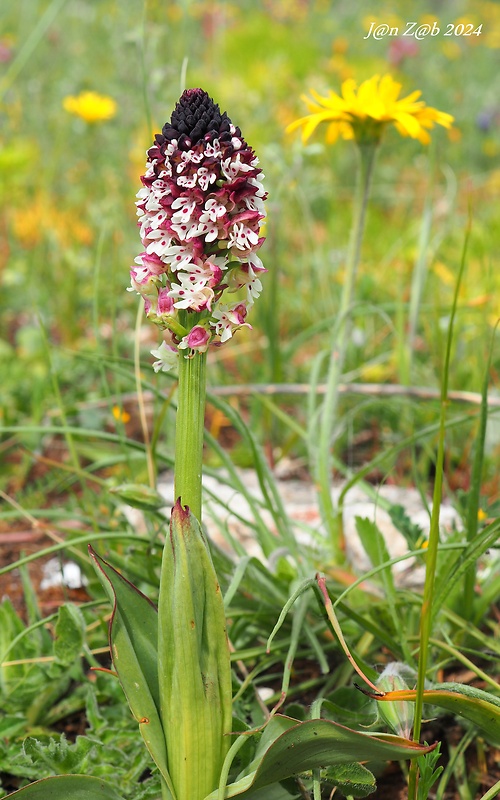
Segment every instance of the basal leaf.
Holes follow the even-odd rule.
[[[140,730],[149,751],[173,795],[170,777],[168,772],[165,739],[159,711],[158,658],[157,652],[158,638],[158,620],[156,608],[142,593],[99,556],[89,546],[89,552],[94,562],[97,574],[114,605],[110,628],[110,646],[114,667],[117,673],[133,714],[139,725]]]
[[[283,780],[293,775],[315,768],[325,768],[333,765],[350,763],[354,761],[372,761],[403,760],[419,756],[431,751],[433,747],[420,745],[406,739],[388,734],[366,734],[355,731],[328,720],[316,719],[301,723],[289,718],[277,715],[272,719],[288,729],[276,738],[261,757],[259,765],[255,767],[258,758],[251,763],[254,770],[226,788],[225,797],[248,796],[257,789]],[[217,800],[217,791],[208,796],[205,800]],[[258,750],[260,754],[262,747],[262,740]]]
[[[311,720],[295,726],[278,738],[266,753],[257,771],[255,782],[256,787],[265,785],[305,770],[337,764],[348,763],[356,760],[371,761],[402,760],[421,755],[433,748],[417,745],[409,740],[387,734],[371,735],[355,731],[328,720]]]
[[[31,784],[9,795],[4,799],[25,800],[124,800],[122,795],[118,794],[111,784],[99,778],[79,775],[68,775],[44,779]]]

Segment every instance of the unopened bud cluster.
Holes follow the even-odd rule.
[[[256,253],[264,241],[259,232],[265,215],[264,202],[266,198],[258,159],[239,130],[202,89],[189,89],[183,93],[171,117],[149,150],[143,186],[138,194],[137,208],[143,252],[135,259],[135,265],[131,270],[132,287],[144,298],[147,317],[162,329],[171,331],[172,348],[164,343],[153,354],[159,357],[154,369],[168,369],[180,350],[188,357],[207,350],[211,343],[220,344],[229,339],[238,328],[249,325],[246,321],[247,313],[262,290],[259,274],[266,271]],[[234,302],[221,302],[222,295],[245,290]]]

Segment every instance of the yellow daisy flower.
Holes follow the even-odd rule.
[[[355,139],[359,142],[368,141],[379,141],[387,124],[393,124],[401,135],[417,139],[425,145],[431,140],[428,131],[437,124],[450,129],[454,119],[451,115],[427,106],[420,98],[421,92],[417,90],[398,100],[402,86],[389,75],[382,76],[376,75],[357,86],[356,80],[348,79],[341,84],[341,96],[330,90],[326,98],[311,89],[312,100],[306,96],[302,96],[311,113],[291,123],[285,131],[291,132],[302,126],[302,139],[305,143],[319,125],[324,122],[328,123],[326,141],[333,144],[340,135],[345,139]]]
[[[110,119],[115,116],[117,108],[115,100],[108,96],[101,95],[93,91],[85,91],[76,96],[66,96],[63,101],[63,106],[66,111],[79,117],[88,123],[94,123]]]

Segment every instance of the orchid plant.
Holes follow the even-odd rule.
[[[161,777],[162,800],[221,800],[237,796],[260,799],[268,798],[273,784],[273,798],[291,797],[288,790],[277,785],[295,775],[313,772],[316,798],[321,770],[328,768],[329,781],[337,765],[351,765],[356,775],[363,769],[357,761],[415,758],[433,749],[410,740],[406,729],[400,734],[362,733],[318,716],[304,722],[273,712],[262,729],[244,730],[233,721],[230,651],[223,599],[207,541],[202,528],[201,481],[207,350],[225,343],[241,326],[248,326],[247,315],[262,290],[260,275],[265,271],[257,252],[263,242],[261,233],[266,195],[258,160],[239,129],[201,88],[185,90],[167,123],[149,151],[137,205],[143,250],[131,271],[132,288],[143,297],[145,313],[167,336],[155,352],[155,371],[178,368],[175,480],[176,499],[164,544],[158,607],[89,547],[96,570],[113,606],[109,635],[112,663],[149,753]],[[91,776],[65,775],[38,781],[9,796],[27,800],[50,797],[54,800],[123,800],[118,787]],[[235,769],[235,757],[251,735],[257,739],[251,760]],[[316,591],[337,633],[336,622],[323,578],[317,581]],[[146,506],[162,505],[150,492],[144,493]],[[294,795],[309,796],[301,783]],[[376,696],[384,696],[371,682]],[[226,297],[236,292],[233,302]]]

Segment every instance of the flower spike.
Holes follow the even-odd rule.
[[[264,202],[266,198],[258,159],[238,128],[204,90],[197,88],[184,90],[171,116],[149,150],[146,169],[136,203],[143,249],[131,270],[132,289],[144,297],[146,316],[163,330],[170,332],[174,350],[189,359],[206,351],[210,344],[221,344],[245,323],[246,315],[262,288],[259,273],[266,271],[256,253],[264,241],[259,229],[265,216]],[[220,304],[222,294],[240,291],[244,292],[227,314],[228,304]],[[168,362],[156,362],[155,369],[167,369],[173,363],[170,349]]]

